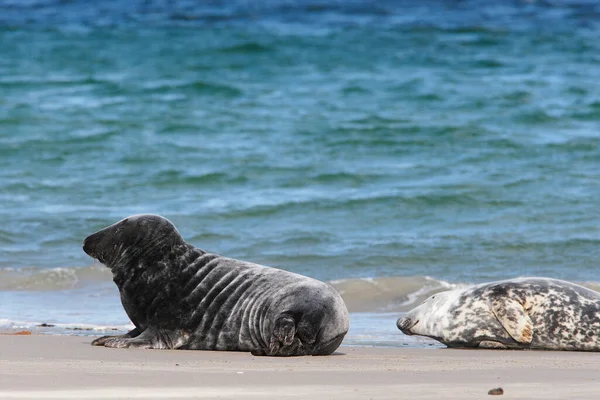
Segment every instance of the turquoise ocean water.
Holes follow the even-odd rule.
[[[44,322],[56,325],[45,332],[97,334],[130,326],[108,271],[83,253],[80,242],[89,234],[128,215],[149,212],[166,215],[192,245],[228,256],[282,268],[330,282],[342,293],[352,313],[352,329],[345,343],[427,347],[431,342],[405,337],[395,328],[395,319],[429,293],[466,284],[525,275],[550,276],[594,285],[600,281],[600,10],[595,1],[408,1],[205,1],[100,1],[0,0],[0,327],[22,330]]]

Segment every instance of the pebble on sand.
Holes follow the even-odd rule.
[[[504,390],[501,388],[495,388],[488,391],[488,395],[502,395],[504,394]]]

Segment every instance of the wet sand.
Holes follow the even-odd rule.
[[[90,337],[38,335],[25,336],[3,335],[0,339],[0,399],[192,399],[235,398],[262,399],[266,398],[279,399],[480,399],[497,397],[488,395],[489,389],[503,387],[502,399],[600,399],[600,353],[393,348],[340,347],[334,355],[323,357],[305,357],[283,358],[255,357],[247,353],[227,352],[112,349],[90,346]]]

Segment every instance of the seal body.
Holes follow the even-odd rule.
[[[589,351],[600,351],[600,293],[569,282],[546,278],[520,278],[483,284],[464,289],[459,289],[438,293],[430,297],[397,321],[398,328],[405,334],[426,336],[441,342],[449,347],[468,347]]]
[[[327,284],[298,274],[224,257],[201,250],[185,242],[176,229],[167,219],[157,215],[139,215],[126,218],[86,238],[83,247],[85,252],[110,268],[119,291],[124,309],[135,326],[134,330],[124,335],[102,337],[91,343],[108,347],[127,347],[249,351],[256,355],[286,356],[331,354],[340,345],[350,325],[347,309],[339,294]]]

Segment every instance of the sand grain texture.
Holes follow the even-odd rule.
[[[226,352],[111,349],[91,346],[89,337],[31,335],[27,336],[0,336],[0,399],[7,399],[211,399],[215,398],[348,399],[485,399],[490,388],[503,387],[505,399],[600,399],[600,353],[386,348],[341,347],[333,356],[283,358],[255,357],[247,353]]]

